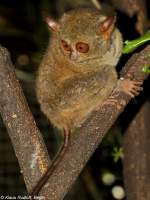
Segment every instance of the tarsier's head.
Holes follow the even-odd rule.
[[[82,9],[73,10],[68,12],[63,15],[59,22],[56,21],[51,18],[47,17],[46,20],[50,28],[57,36],[60,48],[65,57],[69,59],[73,62],[82,63],[95,59],[99,59],[105,55],[109,51],[114,47],[114,53],[116,53],[116,48],[115,41],[116,37],[120,37],[119,40],[121,40],[121,36],[116,34],[116,30],[115,26],[116,16],[106,16],[99,10],[88,8],[80,8]]]

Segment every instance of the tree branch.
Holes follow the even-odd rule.
[[[18,159],[21,170],[21,173],[23,173],[24,179],[29,192],[33,186],[46,170],[50,163],[47,151],[43,142],[43,140],[30,111],[18,81],[17,81],[14,69],[14,67],[11,62],[9,52],[4,48],[0,47],[0,112],[2,116],[5,125],[7,129],[13,145],[16,155]]]
[[[0,97],[0,109],[4,123],[5,123],[11,139],[24,176],[28,191],[30,191],[31,188],[48,167],[49,163],[48,155],[39,132],[32,117],[18,82],[16,79],[12,65],[6,49],[0,48]],[[54,171],[48,182],[41,191],[40,195],[45,196],[45,199],[58,200],[63,199],[63,198],[87,162],[90,157],[97,147],[106,133],[113,124],[119,115],[123,110],[130,99],[130,97],[123,93],[114,92],[113,96],[117,101],[116,105],[105,105],[98,111],[94,111],[82,126],[71,138],[71,143],[66,153],[59,166]],[[141,71],[144,64],[150,65],[149,53],[150,51],[150,45],[132,59],[132,67],[127,63],[123,72],[124,77],[130,77],[137,80],[143,80],[148,76]]]

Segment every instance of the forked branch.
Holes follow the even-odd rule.
[[[47,169],[50,163],[46,149],[43,143],[42,137],[36,126],[23,94],[20,86],[16,78],[14,70],[7,50],[1,47],[0,50],[0,111],[4,122],[7,128],[10,137],[23,174],[28,191],[30,191],[37,181]],[[113,98],[118,102],[114,105],[109,104],[102,106],[100,110],[93,112],[86,121],[71,138],[71,143],[67,151],[60,164],[56,168],[46,184],[43,188],[40,193],[41,196],[45,196],[45,199],[57,200],[61,200],[65,195],[78,176],[92,154],[100,143],[103,137],[104,137],[119,115],[124,109],[130,100],[130,97],[123,93],[113,92]],[[143,72],[142,69],[145,64],[150,65],[150,60],[149,56],[150,50],[150,45],[136,55],[133,55],[122,71],[122,77],[144,81],[148,75]]]

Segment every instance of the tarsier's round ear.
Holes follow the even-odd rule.
[[[104,21],[100,22],[100,23],[98,27],[98,31],[97,34],[100,35],[102,35],[106,40],[110,38],[115,26],[116,18],[116,16],[111,16],[107,17]]]
[[[46,19],[45,20],[48,26],[51,30],[55,32],[59,32],[60,28],[60,24],[55,20],[52,18],[48,16],[44,18]]]

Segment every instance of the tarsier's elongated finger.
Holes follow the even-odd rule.
[[[143,89],[143,87],[138,86],[134,85],[133,88],[134,89],[138,91],[142,91]]]
[[[143,84],[143,82],[141,81],[135,81],[133,80],[132,82],[133,84],[138,86],[139,84],[139,86]]]
[[[131,93],[135,96],[139,95],[140,91],[135,90],[131,90],[130,93]]]

